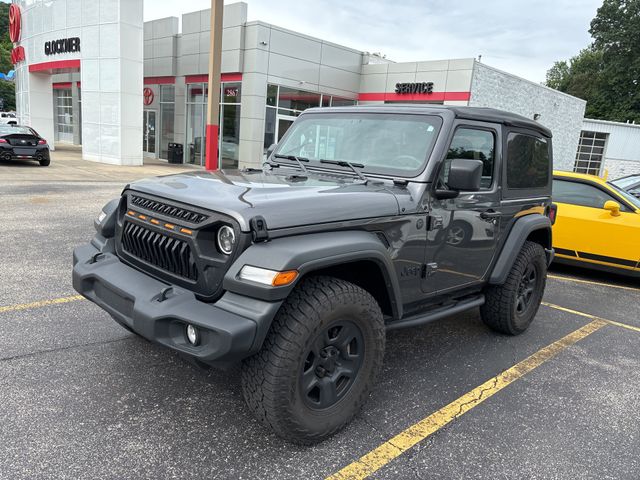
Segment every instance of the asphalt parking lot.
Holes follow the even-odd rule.
[[[416,329],[389,332],[385,365],[378,387],[360,416],[341,433],[314,447],[298,447],[284,442],[257,424],[243,404],[238,371],[201,371],[167,351],[128,333],[96,306],[77,297],[71,285],[71,253],[74,246],[90,240],[93,220],[104,203],[119,195],[125,180],[107,175],[91,181],[53,179],[35,164],[31,176],[20,166],[20,180],[11,179],[11,166],[3,165],[0,181],[1,214],[0,316],[0,478],[137,478],[326,478],[428,478],[640,478],[640,419],[636,416],[640,405],[640,286],[637,281],[575,269],[555,268],[550,272],[543,306],[529,331],[516,338],[494,334],[486,329],[475,311]]]

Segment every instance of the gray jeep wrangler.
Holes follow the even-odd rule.
[[[201,366],[224,366],[242,361],[242,388],[247,405],[260,420],[285,439],[306,444],[317,442],[341,429],[358,413],[371,391],[383,362],[386,330],[423,325],[477,307],[486,326],[511,336],[525,331],[537,313],[545,287],[547,267],[553,258],[551,226],[556,211],[551,203],[552,153],[550,131],[531,119],[492,109],[461,107],[386,105],[309,109],[296,120],[276,148],[270,148],[263,168],[223,172],[199,171],[137,181],[127,186],[120,197],[107,204],[95,223],[96,237],[74,251],[73,285],[78,292],[108,312],[122,326],[147,339],[168,347]]]

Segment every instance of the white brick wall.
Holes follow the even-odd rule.
[[[487,66],[475,61],[469,106],[480,107],[493,107],[522,115],[529,118],[533,118],[535,114],[540,114],[539,122],[549,128],[553,134],[554,160],[554,169],[572,170],[574,164],[586,103],[585,101]]]
[[[606,170],[607,174],[607,178],[612,180],[618,178],[628,175],[635,174],[640,174],[640,161],[626,161],[607,158],[604,163],[604,167],[602,171],[603,176]]]

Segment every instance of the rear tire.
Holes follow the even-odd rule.
[[[41,166],[45,167],[50,165],[50,159],[39,160],[40,167]]]
[[[385,345],[385,329],[382,313],[377,303],[369,293],[354,284],[331,277],[313,277],[304,280],[294,289],[281,308],[273,322],[261,350],[255,355],[244,361],[242,369],[242,389],[246,403],[260,421],[273,429],[278,436],[295,443],[314,444],[337,432],[353,419],[368,398],[382,365]]]
[[[485,289],[485,303],[480,309],[482,319],[489,328],[499,332],[511,335],[517,335],[524,332],[529,326],[537,313],[543,296],[546,283],[547,264],[544,248],[539,244],[530,241],[526,241],[516,259],[503,285],[491,285]]]

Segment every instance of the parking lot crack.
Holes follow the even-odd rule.
[[[132,337],[125,337],[117,339],[97,342],[91,342],[78,345],[70,345],[70,346],[41,350],[34,352],[27,353],[23,354],[0,358],[0,362],[6,362],[21,359],[33,357],[40,355],[49,353],[53,353],[72,350],[82,348],[89,346],[103,345],[120,342],[126,340],[128,340]]]

